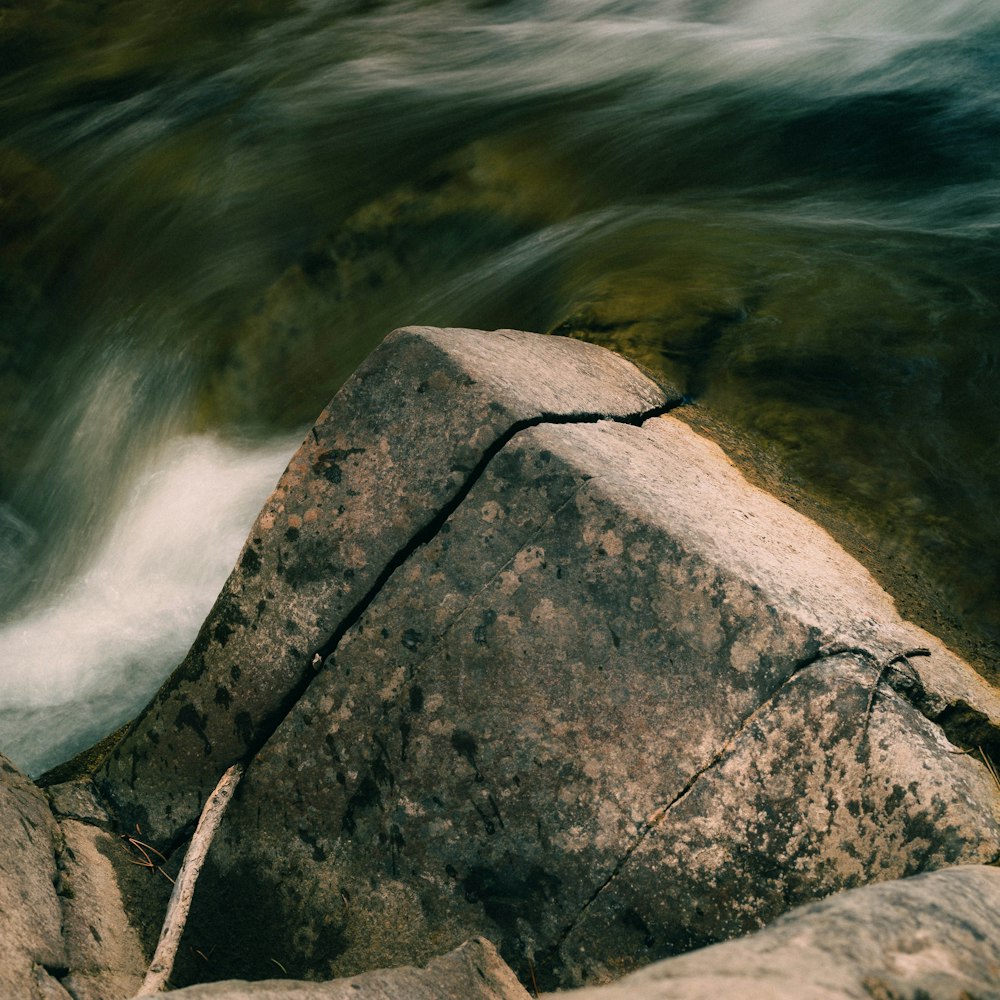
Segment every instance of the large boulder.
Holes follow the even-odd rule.
[[[950,699],[996,710],[995,694],[929,636],[902,622],[870,576],[816,527],[745,483],[718,451],[671,416],[642,425],[539,426],[520,433],[493,459],[457,510],[389,579],[256,758],[215,848],[192,940],[232,950],[235,963],[274,948],[297,974],[341,975],[375,965],[420,961],[476,932],[492,937],[521,977],[549,987],[607,979],[645,962],[760,927],[789,907],[852,886],[950,864],[1000,858],[997,790],[983,765],[955,750],[930,718]],[[882,684],[868,714],[877,661],[917,647],[929,649],[908,692]],[[232,899],[256,893],[268,898],[267,914],[233,924]],[[211,930],[226,925],[225,943]]]
[[[794,911],[759,933],[651,965],[613,985],[557,994],[563,1000],[772,1000],[984,1000],[1000,996],[1000,870],[969,865],[851,891]]]
[[[306,438],[255,523],[237,565],[189,653],[113,755],[97,781],[129,829],[137,821],[149,837],[168,844],[196,817],[205,797],[228,765],[257,751],[315,676],[314,668],[355,619],[371,595],[425,533],[433,532],[449,506],[457,502],[478,468],[518,430],[541,421],[593,421],[603,416],[632,421],[680,402],[625,361],[602,348],[512,331],[484,333],[411,327],[391,334],[337,395]]]
[[[509,333],[409,330],[391,337],[321,417],[258,519],[240,561],[188,658],[126,738],[98,781],[124,818],[165,841],[179,836],[226,765],[241,757],[251,764],[214,845],[196,895],[186,948],[212,956],[212,976],[269,977],[278,965],[297,977],[328,978],[401,963],[420,964],[478,933],[496,942],[523,982],[549,988],[610,979],[647,962],[758,928],[790,907],[852,887],[950,865],[1000,860],[1000,794],[984,765],[954,745],[998,744],[998,694],[933,637],[900,619],[889,596],[818,527],[746,482],[717,449],[664,410],[670,399],[621,360],[586,345]]]

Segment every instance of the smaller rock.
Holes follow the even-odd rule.
[[[71,819],[106,827],[110,821],[107,811],[98,798],[91,781],[87,779],[70,781],[46,788],[53,813],[60,819]]]
[[[133,996],[139,988],[146,970],[146,963],[137,933],[128,922],[109,852],[122,849],[112,835],[93,826],[73,820],[65,820],[61,825],[64,841],[59,857],[60,888],[62,897],[63,933],[70,971],[63,981],[76,1000],[114,1000]]]
[[[234,980],[198,985],[170,993],[179,1000],[528,1000],[528,994],[488,940],[476,937],[420,969],[409,966],[369,972],[358,976],[321,983],[283,980],[248,982]]]
[[[44,793],[0,754],[0,880],[0,997],[13,998],[57,995],[47,986],[58,985],[46,971],[65,970],[67,964],[61,934],[61,911],[54,884],[56,874],[55,853],[58,832]],[[48,992],[40,992],[43,981]]]
[[[1000,996],[1000,942],[995,930],[1000,924],[1000,870],[986,866],[962,866],[856,889],[795,910],[758,933],[656,963],[608,986],[587,988],[558,994],[559,1000],[774,1000],[956,1000],[960,998],[995,1000]]]

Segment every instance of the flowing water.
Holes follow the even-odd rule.
[[[995,678],[1000,660],[1000,447],[1000,287],[1000,9],[979,0],[554,0],[157,2],[12,0],[0,15],[0,749],[36,774],[133,716],[185,651],[236,555],[249,524],[311,418],[387,331],[406,322],[534,329],[612,345],[679,384],[701,412],[723,421],[778,467],[790,491],[814,498],[924,599],[925,616]]]

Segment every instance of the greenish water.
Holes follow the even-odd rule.
[[[1000,665],[1000,463],[998,459],[1000,16],[986,3],[663,0],[659,2],[353,2],[271,0],[219,6],[116,0],[101,5],[17,0],[0,11],[0,607],[0,747],[38,771],[134,714],[185,650],[298,435],[358,363],[392,327],[409,323],[529,328],[617,347],[678,383],[702,412],[725,421],[779,468],[789,491],[818,500],[923,616],[994,678]],[[54,747],[40,720],[57,718],[62,735]]]

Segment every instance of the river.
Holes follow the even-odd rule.
[[[113,0],[101,5],[13,0],[0,22],[0,750],[36,775],[132,717],[184,653],[234,560],[250,522],[309,423],[357,364],[393,326],[412,323],[531,329],[582,338],[620,349],[680,385],[697,409],[726,424],[778,469],[789,494],[812,498],[904,592],[912,583],[921,620],[959,646],[988,677],[1000,678],[1000,243],[1000,9],[979,0],[561,0],[149,2]]]

